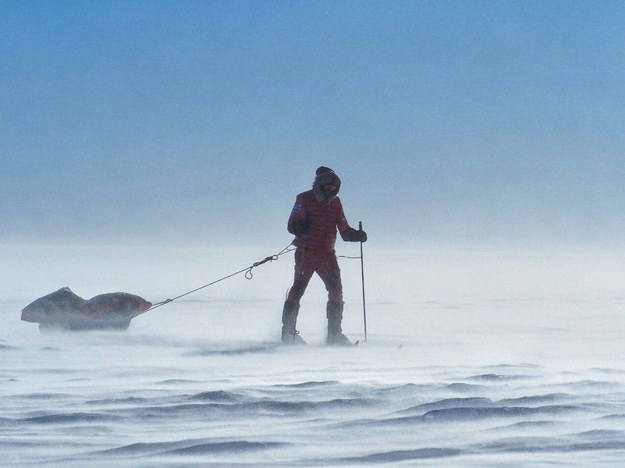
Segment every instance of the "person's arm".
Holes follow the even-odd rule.
[[[309,232],[311,228],[311,223],[303,200],[301,196],[297,196],[296,200],[290,216],[288,222],[287,228],[288,232],[294,235],[304,234]]]
[[[361,230],[357,230],[349,226],[343,211],[342,205],[338,198],[334,201],[339,203],[339,212],[340,210],[337,226],[342,239],[348,242],[367,242],[367,237],[366,232]]]

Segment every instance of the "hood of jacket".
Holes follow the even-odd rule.
[[[316,176],[312,187],[313,193],[317,201],[321,202],[325,201],[327,202],[333,200],[338,195],[341,185],[341,181],[337,174],[331,169],[323,166],[317,169]],[[326,193],[323,188],[327,184],[333,184],[337,189],[330,194]]]

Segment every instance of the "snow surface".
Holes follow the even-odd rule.
[[[128,332],[40,333],[36,325],[19,321],[21,308],[38,297],[67,285],[83,297],[123,290],[155,302],[176,295],[240,269],[273,253],[262,250],[1,246],[4,267],[0,303],[0,464],[64,466],[208,466],[212,465],[309,466],[365,465],[432,466],[613,466],[625,460],[625,317],[625,295],[619,283],[625,272],[625,258],[608,252],[390,251],[366,246],[368,341],[354,348],[324,347],[324,291],[320,281],[314,279],[302,303],[298,327],[310,344],[305,347],[278,346],[281,304],[291,279],[292,261],[290,254],[254,270],[254,280],[236,277],[134,319]],[[345,332],[354,339],[363,340],[359,261],[341,260],[346,293]],[[354,255],[353,246],[342,247],[342,255]]]

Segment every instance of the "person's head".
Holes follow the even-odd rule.
[[[323,191],[328,195],[333,193],[335,192],[337,187],[331,182],[327,183],[322,186]]]
[[[340,189],[341,182],[340,179],[332,169],[321,165],[316,171],[316,177],[313,186],[313,191],[317,200],[320,201],[328,201],[336,197]]]

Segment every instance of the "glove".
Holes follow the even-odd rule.
[[[288,229],[290,233],[296,235],[305,234],[311,231],[312,225],[311,221],[307,216],[301,220],[297,221],[290,224]]]
[[[342,237],[344,241],[351,242],[367,242],[367,235],[365,231],[361,230],[357,230],[353,228],[349,227],[341,233],[341,237]]]

